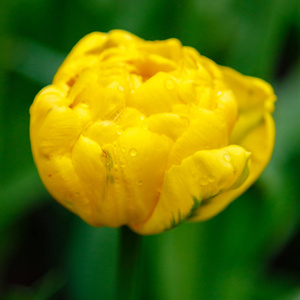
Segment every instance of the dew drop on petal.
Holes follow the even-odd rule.
[[[140,179],[137,183],[138,186],[141,186],[143,183],[142,179],[141,181]]]
[[[126,150],[123,146],[121,149],[122,154],[123,153],[127,152],[126,151]]]
[[[211,183],[215,181],[215,176],[213,174],[209,174],[208,179],[209,182]]]
[[[174,80],[173,80],[170,78],[169,78],[165,80],[165,86],[167,90],[171,90],[175,88],[175,84]]]
[[[218,91],[217,96],[221,96],[222,95],[222,91]]]
[[[130,148],[129,154],[133,157],[135,157],[137,154],[137,150],[133,148],[131,150]]]
[[[232,161],[231,160],[231,157],[229,153],[225,153],[224,156],[224,160],[228,162]]]

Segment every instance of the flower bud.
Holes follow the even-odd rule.
[[[30,109],[30,132],[33,157],[43,183],[56,200],[91,225],[115,227],[127,225],[136,232],[142,234],[154,234],[170,229],[185,220],[198,221],[208,219],[221,211],[232,201],[241,194],[256,180],[268,163],[273,149],[275,131],[272,117],[275,95],[269,84],[257,78],[245,76],[229,68],[219,66],[190,47],[185,47],[176,39],[161,41],[146,41],[124,31],[114,30],[108,33],[94,32],[84,37],[72,50],[57,72],[51,85],[44,88],[37,95]]]

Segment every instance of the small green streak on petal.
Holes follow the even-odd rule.
[[[192,216],[202,203],[202,200],[197,198],[198,197],[193,196],[193,204],[191,208],[189,213],[183,216],[180,210],[178,210],[178,214],[177,221],[173,213],[172,216],[171,221],[169,226],[166,227],[165,231],[172,229],[180,224]]]

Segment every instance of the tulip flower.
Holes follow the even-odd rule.
[[[155,234],[168,230],[186,220],[196,222],[208,219],[217,214],[255,182],[269,161],[274,147],[275,126],[271,115],[274,109],[275,96],[272,87],[263,80],[243,75],[227,67],[220,66],[190,47],[183,46],[176,38],[163,41],[146,41],[122,30],[114,30],[108,33],[94,32],[84,37],[72,50],[58,70],[51,85],[44,88],[37,95],[30,109],[30,133],[33,156],[40,176],[46,188],[57,201],[91,225],[98,227],[102,226],[115,227],[126,225],[139,234]]]

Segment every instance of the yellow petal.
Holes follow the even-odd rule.
[[[268,83],[261,79],[253,77],[243,75],[236,71],[230,68],[226,67],[220,67],[225,81],[228,86],[234,93],[239,107],[239,111],[248,110],[258,106],[261,106],[264,110],[266,112],[272,113],[274,109],[274,103],[276,99],[273,89]]]
[[[70,105],[70,100],[66,96],[65,92],[52,85],[49,85],[40,91],[35,98],[33,103],[30,108],[30,114],[31,116],[30,120],[30,124],[31,135],[34,136],[38,133],[43,122],[50,110],[57,107],[66,106]]]
[[[181,103],[181,102],[176,91],[176,87],[177,83],[175,78],[163,72],[159,72],[142,84],[139,88],[134,91],[127,101],[127,105],[135,108],[139,110],[144,114],[148,116],[156,113],[171,112],[173,105]]]
[[[226,123],[227,125],[228,131],[228,135],[230,134],[238,118],[238,106],[236,100],[232,91],[228,90],[221,90],[217,92],[216,100],[217,98],[217,107],[215,111],[215,113],[219,113]]]
[[[187,157],[200,150],[206,150],[225,147],[228,143],[227,131],[223,120],[219,116],[210,111],[202,109],[195,109],[191,116],[190,125],[177,140],[172,148],[169,159],[168,165],[169,167],[175,164],[180,164],[183,159]]]
[[[45,186],[51,195],[60,203],[74,213],[77,214],[88,223],[90,223],[92,212],[89,202],[85,195],[80,181],[76,173],[69,153],[65,155],[56,155],[50,158],[47,158],[38,154],[34,157],[38,168],[39,174]]]
[[[59,154],[64,154],[70,151],[78,137],[81,131],[81,124],[80,120],[76,114],[68,107],[58,107],[53,109],[49,111],[37,135],[32,132],[31,139],[33,147],[33,151],[36,152],[37,148],[44,156],[49,157]]]
[[[74,167],[74,171],[79,178],[82,188],[82,194],[88,201],[92,212],[87,222],[94,226],[108,225],[98,217],[102,215],[102,211],[103,201],[105,200],[106,186],[105,184],[106,180],[106,169],[104,163],[105,159],[101,147],[97,143],[84,136],[80,136],[80,137],[74,146],[71,154],[72,162]],[[72,189],[76,189],[75,185]]]
[[[142,42],[144,42],[144,40],[140,38],[133,34],[123,30],[115,29],[117,30],[111,30],[108,35],[109,45],[110,46],[117,46],[121,45],[126,46],[134,44],[138,44]]]
[[[93,120],[103,119],[104,120],[114,119],[125,106],[125,102],[126,96],[129,92],[129,84],[126,79],[126,72],[118,69],[112,69],[98,76],[97,73],[90,70],[83,72],[75,83],[69,96],[72,101],[72,107],[76,108],[76,106],[83,104],[87,106]]]
[[[239,188],[220,194],[201,206],[194,214],[192,221],[200,221],[208,219],[219,213],[231,202],[249,188],[260,175],[269,161],[274,147],[275,133],[275,124],[270,114],[273,110],[274,102],[276,98],[274,94],[271,86],[262,80],[255,78],[245,76],[227,67],[222,67],[222,72],[227,83],[234,93],[239,107],[239,119],[235,125],[230,137],[230,143],[236,143],[252,153],[249,165],[249,175],[247,179]]]
[[[189,121],[187,117],[176,115],[178,114],[166,113],[163,113],[159,114],[155,114],[150,116],[147,120],[148,127],[150,131],[160,134],[166,135],[167,136],[175,141],[180,137],[188,126],[189,125]]]
[[[105,145],[106,144],[114,142],[119,136],[119,134],[121,130],[119,126],[113,122],[111,121],[99,121],[94,123],[84,131],[84,136],[85,136],[99,144],[101,146]]]
[[[251,152],[249,167],[249,175],[245,182],[238,188],[221,194],[211,199],[205,204],[201,205],[194,215],[191,221],[202,221],[210,218],[214,216],[224,209],[231,202],[249,188],[260,175],[268,163],[271,157],[274,146],[275,134],[275,125],[271,115],[266,114],[262,122],[242,139],[239,144],[246,149]]]
[[[178,61],[182,56],[182,45],[180,41],[177,39],[174,38],[163,41],[157,41],[145,42],[142,44],[138,45],[138,50],[141,51],[151,54],[155,54],[156,56],[160,56],[167,59],[171,61]]]
[[[92,32],[81,39],[73,48],[67,57],[66,60],[76,60],[74,59],[79,57],[77,56],[81,56],[85,54],[90,54],[94,53],[96,54],[102,51],[103,50],[107,40],[107,34],[99,32]]]
[[[86,69],[87,69],[98,62],[98,58],[93,55],[89,55],[87,56],[81,56],[74,60],[69,61],[65,61],[59,68],[53,79],[53,85],[54,85],[62,89],[68,90],[76,81],[80,73],[81,73]]]
[[[247,162],[250,154],[241,147],[237,146],[229,146],[224,148],[215,150],[208,150],[199,151],[187,158],[178,166],[174,166],[165,173],[160,199],[153,213],[147,221],[143,224],[137,224],[132,228],[136,231],[143,234],[154,234],[172,228],[192,215],[205,199],[212,197],[233,187],[239,180],[247,166]]]
[[[114,144],[108,144],[103,147],[103,151],[108,158],[106,166],[106,191],[101,220],[105,220],[107,226],[119,226],[125,224],[137,223],[142,222],[150,215],[156,204],[159,196],[159,192],[162,184],[167,158],[172,141],[166,137],[151,132],[139,127],[126,129]]]
[[[145,121],[146,117],[139,111],[138,110],[131,107],[126,107],[115,117],[114,122],[118,125],[125,129],[131,127],[137,127],[146,126],[145,123]]]

